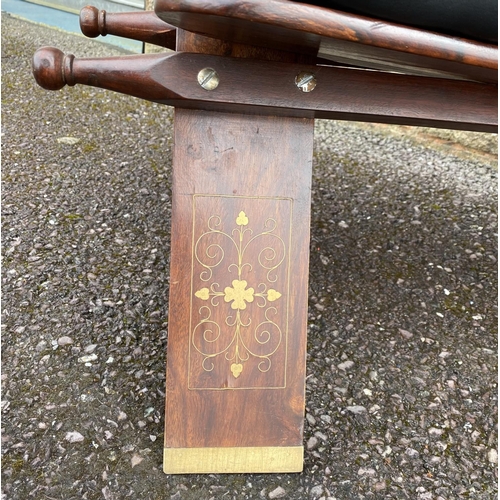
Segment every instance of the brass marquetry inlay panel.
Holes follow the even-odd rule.
[[[284,198],[194,195],[193,200],[193,230],[189,358],[189,389],[246,389],[257,388],[276,389],[286,387],[286,375],[290,266],[290,249],[293,200]]]

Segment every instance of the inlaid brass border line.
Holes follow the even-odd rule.
[[[284,473],[301,472],[303,468],[303,446],[285,446],[283,447],[219,447],[197,448],[164,448],[164,458],[163,465],[165,474],[188,474],[193,473],[197,474],[216,473]]]

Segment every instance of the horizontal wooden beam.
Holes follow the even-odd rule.
[[[498,49],[496,45],[468,40],[384,21],[299,2],[278,0],[254,0],[250,1],[232,0],[155,0],[155,11],[162,20],[185,30],[227,41],[291,51],[297,53],[314,54],[335,62],[375,69],[395,71],[409,74],[470,80],[494,83],[498,82]]]
[[[78,83],[108,89],[176,107],[242,113],[402,124],[490,132],[497,131],[497,86],[488,84],[406,75],[377,71],[326,66],[312,66],[187,53],[143,55],[95,59],[76,59],[53,48],[41,48],[34,56],[34,75],[41,87],[53,90]],[[314,89],[308,92],[312,85],[302,83],[305,77],[315,84]]]

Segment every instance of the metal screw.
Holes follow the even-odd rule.
[[[197,76],[198,82],[203,89],[211,91],[218,87],[220,81],[218,73],[212,68],[207,67],[199,71]]]
[[[295,79],[295,83],[298,88],[304,92],[311,92],[316,86],[317,82],[315,77],[313,74],[303,71],[298,74]]]

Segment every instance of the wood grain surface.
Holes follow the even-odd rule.
[[[156,0],[155,11],[162,20],[186,30],[224,40],[302,53],[317,53],[319,57],[356,66],[397,71],[412,74],[493,82],[498,82],[498,52],[496,46],[421,30],[365,17],[286,0],[181,0],[174,2],[167,0]]]
[[[304,409],[311,172],[313,137],[312,119],[232,114],[208,111],[175,109],[172,217],[172,239],[165,423],[165,472],[269,472],[301,470]],[[178,49],[195,46],[191,35],[179,33]],[[225,51],[227,47],[203,43],[199,50]]]
[[[83,34],[88,37],[93,38],[100,36],[113,35],[141,41],[148,43],[175,50],[176,36],[176,28],[167,24],[160,19],[152,11],[138,12],[126,12],[116,13],[100,10],[92,6],[86,6],[80,10],[80,27]]]
[[[170,55],[158,54],[96,59],[76,59],[52,48],[39,48],[34,59],[34,73],[39,84],[49,89],[58,89],[65,85],[80,83],[104,88],[179,107],[230,112],[336,119],[425,126],[493,132],[497,130],[497,87],[489,84],[413,76],[382,72],[301,64],[275,61],[283,56],[280,51],[269,51],[268,60],[242,59],[243,47],[230,48],[229,43],[208,39],[205,46],[221,54],[238,52],[240,57],[227,57],[183,52]],[[205,67],[215,68],[221,82],[214,91],[206,91],[197,81],[197,73]],[[304,93],[294,84],[297,74],[304,71],[314,75],[318,84],[312,92]],[[255,57],[260,57],[264,49],[251,48],[250,53]],[[295,58],[295,54],[285,53],[290,61]]]
[[[275,447],[301,446],[303,426],[309,236],[309,214],[313,123],[310,119],[253,116],[177,109],[175,116],[175,142],[173,178],[172,237],[165,441],[166,448]],[[244,290],[238,295],[241,282]]]

